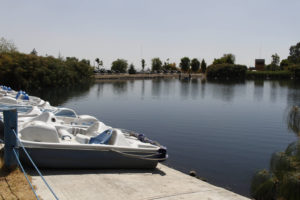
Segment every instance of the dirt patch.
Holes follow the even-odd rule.
[[[0,153],[0,199],[3,200],[31,200],[36,199],[36,198],[27,181],[24,175],[18,168],[12,171],[7,170],[3,165],[3,151],[1,148]],[[31,177],[29,176],[30,181],[31,181]]]

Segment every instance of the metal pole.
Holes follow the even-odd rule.
[[[17,167],[17,160],[13,151],[13,150],[17,145],[17,140],[16,136],[13,132],[14,129],[18,134],[17,127],[17,110],[15,109],[10,109],[12,110],[7,110],[3,111],[4,119],[4,145],[5,143],[4,152],[4,163],[5,167],[12,170],[13,169]],[[15,151],[18,153],[15,155],[19,156],[18,151]]]

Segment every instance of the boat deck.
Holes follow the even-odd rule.
[[[155,170],[42,170],[43,175],[44,173],[46,179],[60,199],[66,200],[99,199],[122,200],[179,200],[247,200],[247,198],[222,188],[214,186],[208,183],[180,172],[159,163]],[[37,187],[37,192],[44,200],[53,199],[53,197],[42,181],[40,177],[33,174],[33,184]]]

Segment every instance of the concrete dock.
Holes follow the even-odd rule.
[[[106,200],[192,200],[247,200],[247,198],[222,188],[214,186],[208,183],[180,172],[161,164],[159,164],[155,170],[65,170],[42,170],[46,180],[52,187],[59,199],[66,200],[101,199]],[[52,195],[39,176],[32,174],[33,183],[36,187],[38,195],[45,200],[54,199]]]

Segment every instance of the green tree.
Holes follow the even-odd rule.
[[[193,58],[195,59],[192,59],[191,64],[191,70],[194,72],[198,72],[198,71],[200,67],[200,63],[198,59],[197,58]]]
[[[184,57],[181,59],[180,66],[181,70],[185,72],[187,72],[190,68],[190,59],[188,57]]]
[[[103,61],[98,58],[95,59],[95,60],[97,64],[97,68],[99,71],[101,65],[102,68],[103,64]]]
[[[0,39],[0,53],[13,52],[17,51],[17,48],[13,42],[5,39],[6,38],[2,37]]]
[[[100,60],[101,59],[97,58],[95,60],[97,64],[97,68],[99,71]]]
[[[146,65],[146,64],[144,59],[141,60],[142,67],[142,71],[144,71],[144,69]]]
[[[136,74],[136,70],[133,64],[130,64],[130,66],[128,72],[130,74]]]
[[[122,59],[118,59],[112,62],[111,70],[118,71],[121,73],[125,73],[127,72],[128,64],[126,60]]]
[[[276,53],[272,55],[271,58],[272,58],[271,65],[279,66],[280,60],[280,58],[278,54]]]
[[[300,42],[295,45],[290,47],[290,55],[288,57],[288,61],[291,63],[295,64],[299,64],[300,62]]]
[[[31,53],[29,54],[37,56],[38,54],[35,48],[31,51]]]
[[[213,62],[214,66],[216,64],[234,64],[235,62],[235,56],[233,54],[229,53],[230,54],[224,54],[221,58],[217,59],[215,58]]]
[[[287,59],[282,59],[280,63],[280,69],[283,70],[284,70],[288,67],[289,63]]]
[[[158,70],[157,71],[162,69],[162,64],[161,60],[157,57],[158,58],[153,58],[152,61],[152,71]]]
[[[6,53],[0,53],[0,84],[9,85],[17,89],[28,89],[32,88],[39,89],[51,87],[60,87],[69,86],[81,83],[86,83],[92,80],[93,69],[90,65],[88,60],[84,59],[80,60],[74,57],[67,57],[66,60],[57,59],[52,56],[42,57],[44,56],[36,56],[29,54],[25,54],[17,52],[10,52]]]
[[[201,63],[201,72],[204,73],[206,72],[207,65],[204,59],[203,59]]]

